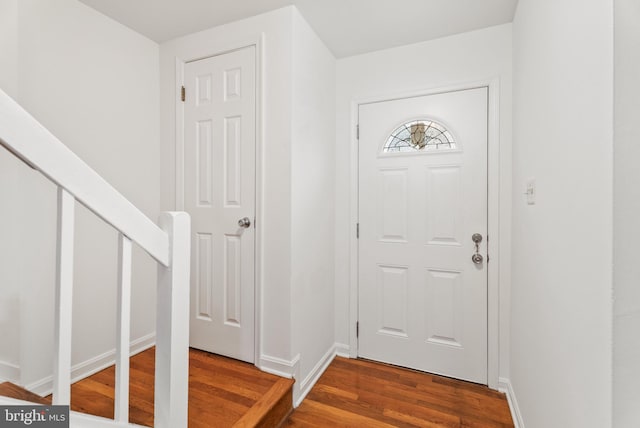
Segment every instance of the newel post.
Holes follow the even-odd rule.
[[[156,329],[155,399],[155,428],[186,428],[188,421],[189,320],[190,266],[190,216],[183,212],[165,212],[160,215],[159,226],[169,235],[169,267],[159,266],[158,277]]]

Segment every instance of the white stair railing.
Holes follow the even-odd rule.
[[[129,351],[130,347],[131,273],[132,241],[122,234],[119,234],[118,245],[118,288],[117,297],[118,307],[116,336],[117,340],[116,347],[115,381],[114,406],[114,418],[117,422],[121,422],[125,423],[129,421],[129,408],[128,404],[129,396]]]
[[[70,405],[71,343],[73,272],[74,212],[76,200],[119,231],[118,266],[118,283],[115,404],[113,426],[128,424],[129,392],[129,352],[131,309],[131,266],[132,242],[136,243],[158,262],[157,316],[156,321],[155,420],[156,428],[187,428],[189,305],[190,220],[185,212],[166,212],[161,214],[158,227],[4,92],[0,90],[0,144],[30,166],[39,171],[58,186],[57,261],[53,385],[53,404]],[[81,421],[83,427],[93,419],[87,415],[78,415],[71,420]],[[96,418],[96,426],[105,426],[105,419]]]
[[[72,300],[74,253],[74,220],[75,200],[67,191],[59,186],[58,191],[57,251],[57,263],[55,301],[54,360],[52,404],[57,405],[65,405],[70,403],[70,380],[71,354]]]
[[[185,213],[176,213],[166,212],[160,215],[160,226],[170,237],[169,259],[171,264],[167,267],[159,265],[156,320],[155,389],[155,416],[157,428],[187,427],[188,403],[189,309],[190,237],[190,217]]]

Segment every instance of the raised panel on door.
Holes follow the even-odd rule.
[[[390,266],[379,266],[377,286],[378,288],[378,299],[379,305],[378,312],[379,316],[378,323],[379,327],[377,333],[391,335],[401,337],[407,337],[408,284],[408,273],[406,267]]]
[[[426,205],[425,220],[427,232],[427,245],[462,245],[463,235],[462,203],[463,193],[461,177],[462,173],[460,165],[447,165],[443,166],[427,166],[427,177],[425,188],[425,195]]]
[[[205,120],[196,122],[195,161],[195,170],[196,179],[195,183],[198,207],[211,207],[213,202],[213,127],[212,120]]]
[[[255,213],[255,47],[249,47],[237,51],[185,64],[185,82],[186,92],[184,124],[184,194],[185,209],[192,217],[193,245],[191,303],[190,346],[250,362],[255,360],[254,313],[254,264],[255,230],[253,226],[240,227],[238,221],[246,216],[252,224]]]
[[[225,249],[224,254],[224,324],[238,328],[242,326],[241,307],[241,300],[242,294],[241,285],[241,271],[242,267],[241,252],[241,238],[237,235],[225,235],[225,240],[224,245]]]
[[[358,305],[359,323],[358,356],[481,383],[487,383],[487,263],[475,264],[471,258],[476,249],[470,237],[475,233],[487,236],[487,88],[467,90],[367,104],[359,106],[359,176]],[[486,254],[486,239],[480,244],[479,251]]]
[[[242,136],[241,132],[242,116],[229,117],[224,119],[224,127],[225,131],[224,142],[224,153],[225,157],[224,168],[224,204],[228,207],[232,206],[237,207],[242,205]]]
[[[381,193],[378,199],[379,203],[377,212],[378,220],[379,240],[385,242],[406,242],[407,238],[408,220],[408,202],[407,197],[408,185],[407,168],[398,168],[396,169],[381,169],[379,172],[379,186]]]
[[[195,316],[199,319],[206,321],[211,321],[212,317],[212,300],[213,292],[212,288],[213,282],[213,268],[212,264],[213,258],[213,248],[212,235],[208,233],[195,233],[196,240],[195,244],[194,263],[195,276],[193,280],[195,281],[195,301],[194,310],[196,311]]]
[[[459,347],[463,347],[463,335],[462,316],[460,312],[462,296],[462,276],[461,272],[428,269],[425,282],[426,290],[426,297],[424,304],[426,319],[425,331],[426,330],[425,340],[433,344]]]

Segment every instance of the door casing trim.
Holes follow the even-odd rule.
[[[351,101],[350,174],[349,208],[350,212],[349,265],[349,354],[351,358],[358,358],[358,342],[356,334],[356,324],[358,320],[358,243],[356,226],[359,220],[358,205],[358,181],[359,157],[357,131],[359,120],[359,109],[361,105],[485,87],[488,88],[488,139],[487,168],[488,198],[488,253],[490,257],[487,278],[487,379],[489,388],[497,390],[499,385],[500,361],[500,282],[503,273],[500,262],[500,214],[501,210],[500,177],[501,168],[500,155],[500,115],[500,78],[493,78],[439,87],[394,93],[383,96],[355,99]],[[504,204],[511,200],[503,195]]]
[[[259,226],[264,224],[263,212],[264,134],[263,102],[264,98],[263,90],[264,68],[264,32],[237,42],[221,44],[209,50],[202,51],[196,56],[175,56],[175,153],[175,208],[179,211],[184,211],[184,103],[180,100],[181,89],[184,84],[184,68],[186,63],[221,55],[252,46],[255,47],[255,74],[256,78],[255,117],[255,156],[255,217],[254,268],[254,360],[253,365],[259,367],[262,350],[262,326],[263,264],[263,228]]]

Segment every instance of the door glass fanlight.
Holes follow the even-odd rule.
[[[388,138],[383,150],[384,153],[410,152],[423,151],[448,150],[456,149],[457,147],[450,132],[442,125],[434,121],[423,119],[407,122],[395,129]]]

